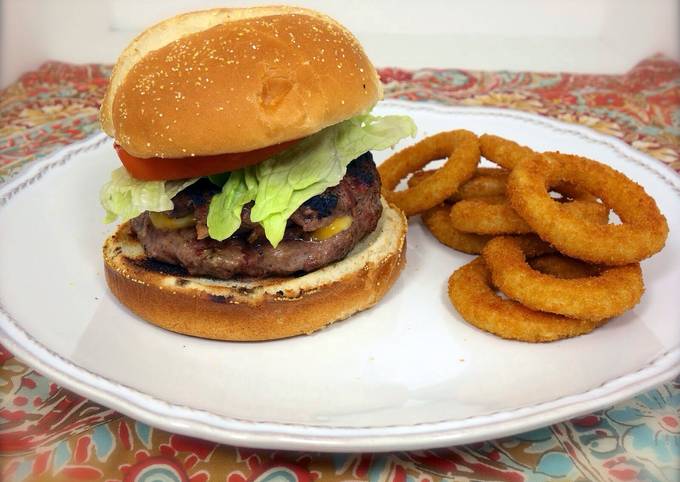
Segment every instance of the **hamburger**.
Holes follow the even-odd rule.
[[[123,222],[103,246],[107,286],[122,304],[147,321],[176,332],[221,340],[267,340],[309,333],[372,306],[385,295],[404,265],[406,218],[381,197],[380,179],[370,151],[389,148],[401,139],[415,134],[415,125],[407,116],[373,116],[370,111],[383,95],[378,75],[354,35],[329,17],[308,9],[277,6],[199,11],[172,17],[144,31],[122,52],[114,68],[99,116],[103,130],[114,139],[114,149],[122,163],[100,193],[109,222],[118,219]]]

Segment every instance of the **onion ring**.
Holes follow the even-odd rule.
[[[436,169],[432,170],[424,170],[420,169],[412,173],[411,178],[410,176],[406,184],[410,187],[414,187],[416,186],[426,179],[427,179],[436,172]]]
[[[515,142],[495,135],[483,134],[479,139],[480,149],[481,155],[488,160],[501,166],[506,169],[512,170],[516,165],[524,160],[533,158],[537,153],[530,148],[519,144]]]
[[[421,215],[423,222],[426,227],[438,241],[447,246],[462,252],[470,254],[480,254],[487,242],[491,240],[494,236],[472,234],[463,232],[458,230],[453,227],[449,216],[450,206],[446,204],[442,204],[425,212]],[[524,252],[528,253],[529,257],[536,256],[553,251],[549,244],[544,242],[534,234],[513,236],[521,246]]]
[[[463,232],[488,235],[511,234],[522,234],[534,232],[531,226],[517,214],[505,197],[487,197],[480,199],[468,199],[460,201],[452,206],[450,214],[453,227],[458,230]],[[609,217],[609,209],[604,205],[597,202],[576,200],[564,203],[551,200],[556,205],[558,210],[566,212],[578,218],[601,224],[607,224]]]
[[[533,269],[542,273],[565,279],[581,278],[599,275],[602,272],[600,266],[591,264],[571,258],[566,257],[559,254],[547,254],[529,259],[528,263]]]
[[[503,338],[531,342],[547,342],[576,336],[591,332],[603,323],[569,318],[559,315],[535,311],[524,306],[515,301],[503,299],[492,290],[490,275],[483,258],[479,257],[452,273],[448,283],[448,294],[453,305],[467,322],[478,328]]]
[[[598,275],[568,279],[564,279],[533,270],[526,261],[526,257],[519,244],[510,237],[497,237],[487,243],[483,251],[485,263],[491,273],[492,283],[509,297],[532,309],[590,321],[598,321],[614,317],[630,309],[638,303],[644,290],[641,271],[639,263],[613,267],[603,267]]]
[[[547,153],[533,157],[530,161],[518,163],[509,176],[507,187],[508,197],[513,208],[541,238],[551,243],[561,252],[569,256],[594,263],[610,265],[623,265],[637,262],[654,254],[663,248],[668,234],[668,225],[653,199],[637,184],[621,173],[604,164],[579,156],[556,153]],[[550,198],[545,186],[569,182],[601,199],[605,205],[614,210],[621,220],[622,224],[599,225],[577,217],[563,209]]]
[[[424,224],[431,233],[438,241],[447,246],[462,252],[470,254],[480,254],[485,245],[493,236],[489,236],[466,233],[453,228],[449,215],[450,205],[442,204],[424,212],[421,216]]]
[[[473,177],[467,181],[461,184],[457,192],[452,195],[447,201],[454,202],[467,199],[474,199],[490,197],[505,196],[507,179],[510,171],[500,168],[478,167]],[[573,200],[596,201],[596,197],[578,189],[570,183],[562,183],[552,189],[551,192],[559,193],[563,199]],[[417,185],[434,174],[437,170],[418,170],[412,174],[408,181],[408,186],[413,187]]]
[[[503,167],[507,170],[511,170],[520,162],[534,158],[538,153],[530,148],[519,144],[513,141],[497,136],[488,134],[484,134],[479,138],[481,155],[488,160]],[[574,200],[594,201],[598,198],[580,189],[568,182],[562,182],[554,185],[551,190],[559,193],[564,197]]]
[[[473,177],[469,180],[461,185],[456,193],[451,198],[453,201],[476,198],[494,196],[505,196],[507,178],[510,172],[504,169],[483,167],[479,167]]]
[[[454,194],[460,185],[473,176],[480,158],[477,135],[465,130],[454,130],[433,135],[394,154],[378,167],[383,185],[383,193],[387,200],[398,207],[408,216],[420,213],[441,203]],[[409,174],[421,168],[431,161],[447,157],[446,163],[421,183],[402,191],[394,191],[401,180]]]
[[[491,196],[498,196],[505,195],[506,184],[509,171],[498,168],[479,167],[472,178],[460,185],[458,191],[447,200],[452,201]],[[420,170],[413,173],[408,182],[408,187],[414,187],[432,175],[437,170]]]

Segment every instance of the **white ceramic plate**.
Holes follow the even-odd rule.
[[[413,219],[408,236],[407,268],[386,298],[376,307],[314,335],[263,343],[232,343],[203,340],[167,332],[133,316],[108,293],[102,274],[101,244],[113,227],[104,225],[97,192],[118,162],[109,141],[102,134],[70,147],[41,162],[0,191],[0,341],[25,362],[66,387],[154,426],[221,442],[256,447],[336,451],[413,449],[465,443],[516,433],[605,407],[675,376],[680,370],[677,288],[680,284],[680,208],[680,178],[660,163],[616,140],[585,128],[515,111],[483,108],[451,108],[401,102],[383,102],[377,111],[412,115],[420,129],[419,137],[460,126],[481,133],[496,133],[541,150],[561,150],[596,158],[626,173],[653,195],[673,228],[664,251],[643,263],[646,291],[639,306],[589,335],[548,344],[529,344],[502,340],[467,325],[450,305],[444,289],[450,272],[472,258],[441,246]]]

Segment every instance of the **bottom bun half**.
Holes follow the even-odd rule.
[[[405,251],[407,222],[401,212],[391,207],[383,200],[384,211],[375,230],[354,247],[346,258],[303,276],[252,280],[221,280],[185,275],[182,269],[156,262],[146,257],[143,248],[131,231],[129,223],[122,224],[114,235],[108,238],[103,247],[106,281],[113,294],[128,308],[143,319],[168,330],[204,338],[239,341],[270,340],[311,333],[374,305],[382,298],[397,279],[405,263]]]

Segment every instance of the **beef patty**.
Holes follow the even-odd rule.
[[[380,197],[380,179],[371,154],[367,152],[350,163],[346,174],[339,184],[308,200],[290,216],[283,239],[276,248],[272,247],[259,224],[251,222],[249,217],[251,204],[245,206],[242,213],[242,225],[236,233],[224,241],[216,241],[207,236],[206,218],[210,200],[220,189],[203,179],[173,198],[174,209],[166,214],[172,217],[194,216],[197,226],[173,230],[157,229],[146,212],[132,220],[132,228],[148,256],[159,261],[182,266],[191,274],[226,279],[237,276],[260,277],[289,275],[313,271],[345,257],[358,242],[375,229],[382,212]],[[342,216],[351,216],[352,222],[348,228],[324,240],[314,240],[313,232]]]

